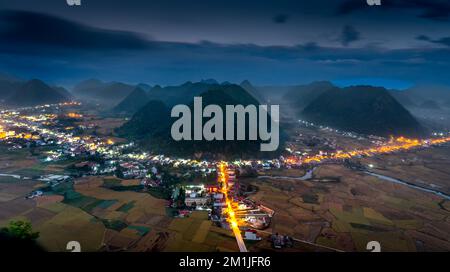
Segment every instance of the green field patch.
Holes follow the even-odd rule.
[[[394,223],[396,227],[404,229],[412,229],[412,230],[416,229],[420,229],[423,225],[422,223],[416,220],[412,219],[413,220],[393,220]]]
[[[330,208],[330,211],[338,220],[349,223],[354,223],[366,225],[370,225],[370,224],[369,220],[365,217],[364,217],[362,212],[361,211],[361,210],[356,209],[355,212],[351,212],[341,211],[337,209],[333,208]]]
[[[319,199],[318,195],[314,194],[304,194],[300,197],[302,197],[304,203],[311,204],[319,204],[318,199],[319,201]]]
[[[128,227],[128,225],[123,221],[119,220],[115,220],[101,219],[102,222],[106,228],[118,231],[119,232],[124,229]]]
[[[34,177],[43,175],[48,174],[48,171],[45,170],[46,166],[45,164],[41,163],[37,163],[31,167],[27,168],[19,169],[13,172],[13,174],[17,174],[18,175]]]
[[[121,184],[121,180],[116,178],[104,178],[103,181],[103,187],[109,188],[111,187],[120,186]]]
[[[415,202],[405,199],[384,195],[380,198],[384,198],[383,199],[384,204],[391,206],[391,205],[396,208],[399,209],[403,209],[407,210],[410,209],[416,205]]]
[[[165,212],[166,210],[166,215],[170,217],[174,217],[178,214],[178,210],[175,208],[170,207],[166,207]]]
[[[135,185],[127,186],[120,185],[116,186],[113,186],[107,187],[108,189],[119,192],[127,191],[140,192],[144,189],[144,186],[142,185]]]
[[[62,167],[69,167],[70,165],[78,163],[83,161],[83,159],[77,158],[71,158],[67,159],[59,160],[51,163],[49,164],[54,165]]]
[[[64,193],[64,199],[62,202],[66,204],[80,208],[84,210],[87,209],[85,210],[91,211],[95,206],[99,204],[101,200],[96,199],[88,196],[83,195],[73,190]]]
[[[388,225],[394,225],[392,221],[386,218],[384,215],[377,211],[371,208],[364,207],[363,209],[363,213],[365,217],[372,221],[383,224]]]
[[[149,227],[141,226],[136,226],[132,225],[127,227],[130,229],[135,230],[139,233],[140,236],[143,236],[147,234],[151,229]]]
[[[171,190],[166,188],[160,187],[150,187],[147,192],[152,196],[159,199],[170,199],[171,195]]]
[[[124,204],[115,210],[118,211],[127,213],[130,210],[135,206],[135,201],[130,201],[132,202],[129,202],[125,204]]]
[[[5,176],[0,176],[0,183],[16,183],[20,182],[20,180],[13,177]]]
[[[93,198],[95,199],[95,200],[84,206],[80,207],[81,208],[87,212],[89,212],[90,213],[93,209],[98,208],[106,209],[111,206],[117,202],[117,200],[102,200]]]
[[[51,188],[52,192],[56,194],[63,195],[64,197],[63,203],[82,209],[86,212],[91,213],[93,209],[98,208],[106,209],[111,206],[117,202],[117,200],[103,200],[88,196],[86,196],[74,190],[72,181],[68,183],[62,183],[56,186]]]
[[[385,229],[378,227],[370,225],[354,223],[350,223],[351,227],[358,229],[364,230],[367,231],[378,232],[382,232],[386,231]]]
[[[115,204],[116,202],[117,204],[117,200],[104,200],[98,205],[96,206],[103,209],[106,209]]]

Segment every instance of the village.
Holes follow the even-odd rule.
[[[74,128],[62,127],[58,126],[58,118],[61,114],[61,108],[67,106],[74,107],[79,103],[66,103],[55,105],[48,105],[1,112],[2,124],[0,128],[0,140],[7,143],[11,149],[20,149],[34,147],[49,147],[40,160],[44,163],[48,163],[73,159],[79,159],[62,175],[51,174],[37,177],[16,176],[20,179],[35,179],[46,184],[51,188],[63,183],[72,181],[78,177],[104,175],[112,175],[125,179],[138,179],[143,188],[159,188],[163,187],[171,191],[169,207],[173,208],[175,217],[188,217],[192,211],[199,210],[208,211],[208,216],[216,225],[226,229],[232,229],[226,213],[226,198],[219,183],[213,184],[188,184],[170,183],[165,180],[165,176],[158,169],[172,169],[183,168],[184,176],[188,176],[192,174],[204,177],[217,175],[217,162],[212,162],[187,159],[176,159],[161,155],[154,155],[143,152],[137,153],[133,142],[120,144],[116,144],[111,140],[93,136],[75,136],[70,131]],[[236,161],[231,164],[227,174],[229,189],[227,196],[231,198],[235,206],[240,228],[244,231],[245,240],[261,240],[253,229],[266,229],[270,224],[270,219],[275,211],[247,199],[236,177],[236,172],[252,169],[264,169],[281,168],[282,162],[278,160],[258,161]],[[28,199],[39,198],[45,194],[45,190],[40,189],[30,192]],[[65,118],[80,119],[83,115],[70,112],[63,114]],[[24,115],[20,111],[32,112],[32,115]]]
[[[226,229],[233,229],[233,221],[240,229],[244,231],[244,240],[261,240],[261,237],[257,236],[256,230],[262,230],[269,227],[274,211],[269,208],[248,199],[244,195],[241,187],[236,176],[236,169],[233,167],[228,167],[225,171],[218,170],[218,183],[214,185],[188,185],[183,187],[177,186],[173,191],[171,198],[170,205],[175,208],[179,208],[177,216],[182,217],[186,217],[194,210],[208,210],[208,216],[216,225]],[[231,212],[236,219],[230,219]]]
[[[243,240],[258,241],[262,239],[258,232],[270,227],[274,210],[250,199],[251,190],[239,182],[240,177],[259,177],[264,178],[263,174],[285,169],[299,169],[305,173],[299,179],[306,180],[311,178],[315,165],[328,162],[341,161],[350,168],[357,168],[360,172],[372,167],[372,165],[361,165],[353,163],[349,159],[406,150],[412,148],[420,148],[448,142],[450,139],[441,133],[431,140],[413,140],[400,137],[389,142],[379,137],[364,136],[352,133],[338,131],[299,120],[299,125],[307,128],[314,127],[321,130],[326,138],[326,132],[337,134],[346,139],[355,139],[370,144],[375,147],[356,150],[340,151],[341,147],[333,137],[317,140],[315,136],[302,136],[301,144],[305,146],[300,148],[294,144],[287,145],[284,156],[268,160],[237,160],[226,162],[226,169],[221,168],[223,161],[212,161],[188,158],[174,158],[160,154],[153,154],[143,151],[133,142],[115,142],[114,138],[83,133],[88,127],[81,125],[75,126],[73,120],[83,119],[83,115],[74,111],[82,104],[76,102],[0,111],[0,141],[7,144],[11,150],[28,149],[32,148],[40,150],[38,156],[42,163],[54,163],[63,161],[73,161],[62,174],[50,174],[38,176],[13,176],[19,180],[33,179],[43,183],[51,188],[81,177],[96,176],[114,176],[121,179],[138,180],[141,188],[145,191],[162,192],[168,201],[168,207],[172,208],[174,217],[182,218],[189,217],[193,211],[208,211],[208,217],[216,226],[233,231],[242,251],[246,251]],[[290,237],[276,233],[270,237],[273,248],[289,247],[294,243]],[[31,192],[26,198],[32,199],[46,195],[46,190],[38,189]]]

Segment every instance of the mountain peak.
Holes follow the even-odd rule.
[[[245,85],[252,86],[251,82],[248,80],[243,80],[240,84],[241,86]]]
[[[37,85],[43,87],[50,88],[50,86],[45,83],[41,80],[37,79],[32,79],[28,81],[25,84],[25,86],[30,85]]]
[[[144,90],[140,87],[136,87],[133,91],[118,104],[113,110],[115,112],[121,113],[132,114],[134,113],[144,106],[148,102],[149,98],[145,90]]]
[[[213,79],[203,79],[199,82],[201,83],[208,84],[212,84],[210,85],[215,84],[219,84],[219,82],[217,80]]]
[[[276,154],[261,154],[259,150],[259,141],[198,141],[192,142],[180,141],[178,142],[171,139],[170,134],[171,125],[174,120],[170,116],[170,112],[162,102],[155,103],[151,101],[134,114],[130,121],[126,123],[118,130],[119,134],[138,140],[141,145],[166,154],[185,156],[191,156],[195,153],[200,153],[207,157],[222,156],[236,157],[253,155],[257,156],[261,155],[272,156]],[[226,105],[253,105],[258,106],[259,102],[241,86],[233,84],[231,85],[211,85],[205,87],[201,93],[195,94],[196,97],[202,97],[203,108],[209,105],[217,105],[225,110]],[[192,113],[194,107],[193,96],[191,96],[188,105]]]
[[[6,100],[7,104],[19,106],[30,106],[46,104],[51,104],[58,103],[70,100],[70,98],[65,96],[62,92],[56,89],[51,87],[45,83],[41,80],[37,79],[32,79],[23,84]]]
[[[335,87],[331,82],[327,81],[315,81],[305,85],[292,86],[289,91],[286,92],[283,97],[285,101],[293,107],[295,111],[300,111],[318,97],[325,92],[330,89],[335,88]]]
[[[147,92],[148,91],[152,89],[152,86],[149,85],[145,83],[140,83],[136,86],[140,88],[141,88],[145,91]]]
[[[307,106],[306,106],[300,115],[307,120],[316,123],[329,126],[340,129],[364,134],[368,134],[384,136],[396,135],[417,136],[421,136],[426,132],[415,118],[383,87],[361,86],[353,86],[351,87],[341,88],[335,87],[324,91]]]
[[[73,94],[78,97],[88,100],[92,100],[102,104],[111,105],[116,104],[122,100],[127,96],[134,90],[135,86],[134,86],[119,82],[110,82],[106,83],[96,79],[88,79],[90,80],[83,81],[76,85],[73,89]]]

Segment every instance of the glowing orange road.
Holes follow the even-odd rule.
[[[297,160],[293,158],[287,160],[291,162],[310,163],[318,163],[327,160],[332,160],[347,159],[359,156],[373,156],[373,155],[390,153],[398,151],[402,151],[409,150],[415,148],[441,144],[445,143],[450,142],[450,137],[431,139],[426,140],[410,139],[403,137],[399,137],[392,140],[388,143],[384,145],[376,147],[366,149],[349,151],[338,151],[335,153],[324,155],[318,155],[310,156]]]
[[[248,252],[242,237],[241,232],[239,228],[239,222],[236,218],[236,212],[234,208],[238,205],[232,202],[232,200],[229,196],[229,191],[227,169],[227,163],[220,163],[218,167],[218,180],[221,185],[221,191],[224,195],[226,207],[222,213],[227,216],[227,221],[228,221],[233,232],[235,236],[240,252]]]

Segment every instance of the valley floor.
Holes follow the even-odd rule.
[[[379,241],[383,251],[450,251],[450,202],[447,198],[409,186],[388,181],[367,174],[364,169],[418,186],[446,194],[450,194],[450,147],[448,143],[442,145],[368,157],[355,157],[348,162],[332,161],[306,167],[259,170],[259,178],[239,178],[240,183],[253,185],[258,189],[249,198],[274,210],[275,214],[269,228],[257,233],[264,239],[246,243],[249,251],[262,251],[273,250],[269,237],[274,233],[292,236],[296,241],[293,247],[280,250],[285,251],[366,251],[368,241]],[[48,251],[66,251],[67,241],[79,241],[84,251],[238,251],[232,231],[216,227],[209,219],[206,211],[194,211],[188,218],[175,218],[165,199],[139,189],[140,179],[122,179],[114,177],[112,173],[81,177],[75,177],[72,181],[58,184],[42,196],[32,199],[25,198],[30,192],[43,189],[46,185],[36,177],[51,174],[64,175],[72,165],[83,162],[84,158],[71,158],[45,162],[44,157],[56,147],[19,148],[11,149],[10,145],[1,143],[0,148],[0,226],[6,226],[10,220],[24,219],[29,220],[35,230],[40,232],[39,243]],[[372,145],[374,140],[340,132],[331,129],[299,126],[294,123],[289,131],[294,139],[288,144],[292,151],[314,154],[324,151],[361,149]],[[125,139],[112,138],[112,131],[124,121],[117,119],[103,119],[93,114],[85,114],[83,125],[89,127],[85,133],[92,133],[119,143]],[[185,168],[179,168],[176,174],[182,176]]]

